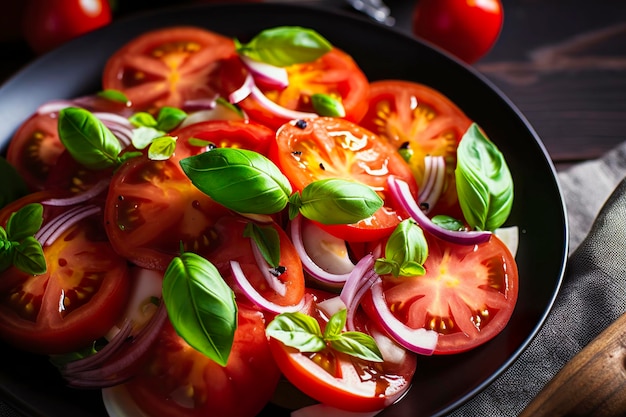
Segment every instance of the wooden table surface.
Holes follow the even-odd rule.
[[[474,65],[520,109],[539,135],[558,169],[562,169],[575,163],[598,157],[623,141],[626,130],[626,3],[621,0],[503,0],[505,18],[501,35],[492,50]],[[6,13],[0,17],[3,34],[0,43],[3,53],[0,59],[0,81],[8,77],[35,58],[23,41],[9,32],[15,24],[10,15]],[[410,33],[413,2],[404,0],[386,0],[399,29]],[[150,7],[171,6],[173,2],[162,0],[137,0],[129,1],[119,0],[117,15],[126,15],[139,12]],[[347,3],[341,0],[316,0],[321,4],[348,10]]]

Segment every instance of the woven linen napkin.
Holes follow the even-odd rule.
[[[451,413],[450,417],[503,416],[517,416],[556,373],[577,353],[626,311],[626,178],[626,142],[606,154],[602,158],[582,163],[559,173],[559,180],[564,194],[570,231],[570,255],[562,286],[554,305],[544,325],[529,346],[511,366],[487,388],[463,406]]]

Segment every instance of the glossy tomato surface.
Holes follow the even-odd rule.
[[[127,383],[126,387],[137,404],[150,415],[163,417],[198,416],[217,416],[254,417],[260,412],[272,396],[281,374],[273,361],[265,334],[265,320],[262,312],[239,306],[238,317],[238,325],[232,349],[226,366],[222,367],[191,347],[177,335],[168,320],[160,332],[159,340],[150,354],[144,371]]]
[[[28,0],[23,13],[22,32],[27,42],[35,52],[40,54],[48,51],[74,38],[109,24],[112,19],[112,12],[108,0]]]
[[[123,92],[131,102],[134,108],[150,110],[166,106],[184,108],[186,101],[196,99],[213,99],[218,88],[214,83],[215,78],[213,74],[218,67],[220,61],[233,55],[234,51],[234,44],[232,40],[220,34],[194,27],[169,27],[142,34],[120,48],[109,58],[103,71],[102,85],[104,89],[111,89]]]
[[[413,32],[418,36],[450,52],[467,63],[473,63],[486,54],[496,42],[503,24],[503,7],[500,0],[418,0],[413,12],[412,23]]]
[[[59,236],[43,248],[48,271],[40,275],[30,275],[11,267],[0,275],[0,337],[14,345],[32,352],[50,354],[69,353],[90,347],[94,340],[104,336],[117,321],[124,308],[130,287],[126,260],[114,252],[107,240],[102,225],[101,215],[95,214],[80,220],[61,232]],[[0,213],[3,227],[10,214],[26,204],[45,201],[51,198],[64,197],[57,192],[42,191],[25,197],[5,207]],[[67,209],[44,205],[44,226],[67,212]]]

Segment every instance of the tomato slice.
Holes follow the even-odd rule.
[[[119,90],[124,93],[131,102],[134,108],[146,110],[156,110],[163,106],[182,108],[187,100],[214,97],[217,91],[214,74],[219,62],[235,53],[233,40],[224,36],[204,29],[193,27],[168,27],[147,32],[131,40],[117,51],[108,59],[103,72],[103,88]]]
[[[471,120],[450,100],[440,92],[426,85],[410,81],[392,80],[383,80],[370,83],[369,109],[359,124],[388,140],[397,149],[408,149],[411,155],[408,161],[417,182],[423,189],[426,156],[444,156],[446,163],[446,178],[444,191],[435,207],[432,207],[432,214],[441,213],[455,215],[459,214],[458,201],[454,179],[454,171],[456,167],[456,150],[459,141],[471,124]]]
[[[205,255],[220,271],[226,279],[230,281],[230,261],[234,260],[239,262],[243,271],[254,288],[264,297],[271,302],[281,305],[294,305],[300,302],[304,295],[305,287],[305,281],[301,263],[298,253],[285,232],[277,223],[271,223],[260,225],[273,227],[278,234],[280,241],[280,266],[284,268],[275,278],[284,285],[284,294],[281,294],[269,286],[266,279],[260,270],[251,246],[254,242],[249,238],[244,236],[244,229],[250,221],[239,217],[231,216],[225,216],[217,221],[214,227],[216,235],[220,236],[220,242],[215,250]],[[231,282],[231,287],[237,288],[235,284]],[[245,299],[242,294],[241,299]]]
[[[318,93],[325,94],[341,101],[345,110],[345,118],[356,123],[364,116],[367,110],[367,100],[369,89],[369,83],[364,73],[347,53],[337,48],[333,49],[315,61],[309,63],[297,64],[286,67],[288,75],[289,85],[284,89],[258,84],[262,92],[272,101],[287,109],[305,112],[314,112],[311,100],[312,95]],[[290,120],[270,112],[252,97],[248,97],[239,104],[249,117],[275,129]],[[247,72],[239,59],[231,59],[223,68],[225,95],[239,88],[243,83]]]
[[[301,190],[311,182],[327,178],[344,178],[358,181],[374,188],[385,201],[385,206],[376,212],[372,217],[351,225],[319,225],[330,233],[345,240],[360,241],[368,241],[378,239],[389,235],[402,218],[391,205],[391,199],[386,197],[388,175],[394,175],[406,181],[415,192],[418,188],[410,168],[393,146],[370,131],[344,119],[325,117],[319,117],[285,124],[277,132],[275,145],[271,151],[271,156],[288,178],[296,190]]]
[[[151,415],[164,417],[195,416],[217,416],[250,417],[257,415],[270,400],[278,383],[280,373],[272,358],[265,335],[265,321],[262,313],[240,305],[238,313],[238,324],[232,349],[226,366],[222,367],[188,345],[175,331],[168,320],[161,331],[160,340],[155,344],[144,370],[125,385],[128,391],[139,407]]]
[[[315,353],[300,352],[296,349],[287,346],[276,339],[270,338],[270,346],[274,359],[287,380],[304,393],[315,400],[342,410],[354,412],[368,412],[380,410],[392,404],[408,390],[416,368],[416,356],[397,345],[385,336],[373,321],[369,321],[364,314],[360,314],[357,321],[358,330],[372,335],[383,355],[385,361],[380,363],[362,360],[329,348]],[[313,307],[310,314],[317,319],[322,330],[326,324],[326,313],[320,312],[319,307]],[[317,290],[316,295],[322,293]]]
[[[129,293],[129,284],[127,262],[113,251],[102,228],[102,219],[100,215],[91,215],[72,225],[48,246],[43,246],[47,265],[47,272],[41,275],[29,275],[11,267],[2,273],[0,281],[0,336],[15,346],[28,351],[45,354],[55,354],[73,352],[90,346],[93,341],[105,335],[115,324],[123,310]],[[4,225],[8,216],[23,204],[41,201],[58,195],[46,191],[29,195],[4,208],[0,213]],[[58,214],[60,208],[44,205],[44,219],[47,223]]]
[[[32,191],[44,189],[44,184],[51,168],[54,167],[60,155],[65,149],[59,138],[57,128],[58,121],[57,112],[51,113],[33,114],[19,127],[9,143],[6,157],[8,162],[13,165]]]
[[[399,279],[389,276],[383,276],[385,298],[391,309],[401,321],[413,328],[427,327],[440,333],[435,354],[450,354],[466,351],[482,344],[496,336],[507,324],[513,312],[517,300],[518,290],[518,270],[513,256],[503,242],[495,236],[491,237],[490,241],[479,245],[458,245],[428,236],[429,255],[425,263],[426,275]]]

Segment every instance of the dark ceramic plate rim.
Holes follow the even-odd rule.
[[[537,307],[516,309],[509,327],[491,342],[469,353],[457,356],[427,358],[421,362],[418,374],[428,376],[427,381],[417,379],[405,399],[380,416],[439,416],[456,409],[486,387],[515,361],[541,328],[554,302],[563,278],[568,249],[568,228],[562,194],[556,179],[556,171],[543,144],[525,118],[510,100],[477,71],[432,46],[418,41],[402,33],[345,12],[318,7],[277,4],[265,4],[188,6],[154,11],[118,20],[109,26],[71,42],[31,63],[0,87],[0,145],[3,149],[18,124],[46,100],[73,97],[100,90],[100,72],[105,59],[125,41],[149,29],[180,24],[203,26],[233,36],[252,36],[262,28],[280,25],[299,25],[315,28],[337,46],[352,54],[371,79],[390,78],[412,79],[433,86],[448,96],[485,129],[506,155],[521,153],[519,158],[507,157],[516,182],[516,201],[511,218],[521,229],[519,258],[530,262],[520,262],[520,274],[535,267],[534,255],[540,252],[546,262],[542,284],[529,280],[529,290],[520,285],[520,302],[524,301],[526,291],[539,292]],[[0,395],[27,416],[78,415],[87,417],[104,415],[99,394],[67,390],[44,358],[33,358],[0,344],[4,357],[19,356],[15,361],[4,361],[0,374]],[[486,374],[472,380],[470,384],[457,382],[464,379],[464,366],[483,363],[487,368]],[[537,233],[546,231],[552,236],[534,250],[527,242]],[[496,364],[490,366],[496,346],[510,344],[516,346],[503,357],[495,355]],[[519,203],[531,195],[546,206],[545,212],[536,213],[532,204]],[[34,365],[32,372],[15,364],[21,359],[29,359]],[[524,170],[523,155],[530,157],[534,170]],[[370,56],[371,52],[383,53],[384,58]],[[521,140],[523,145],[513,144],[507,141]],[[384,47],[375,41],[385,39]],[[448,80],[443,73],[454,74]],[[245,20],[246,31],[240,29]],[[428,393],[433,385],[439,388]],[[422,392],[424,400],[417,398]]]

